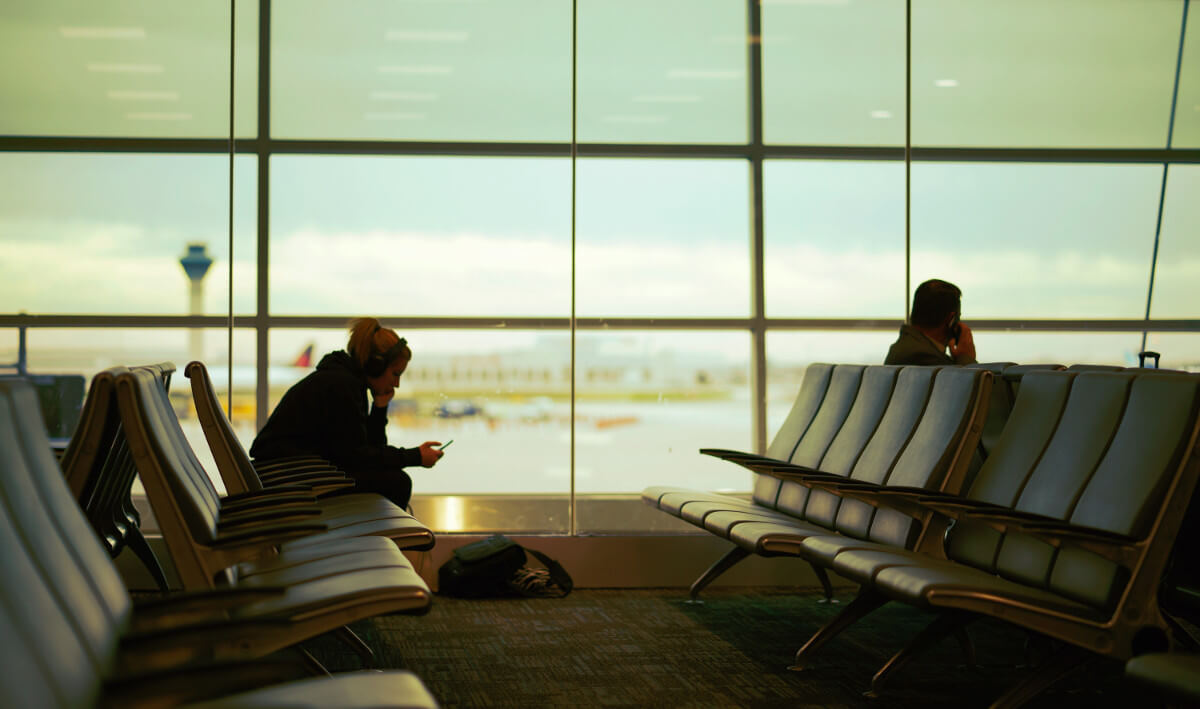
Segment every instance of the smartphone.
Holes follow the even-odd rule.
[[[951,341],[957,343],[961,335],[960,315],[956,313],[950,322],[948,329]]]
[[[443,450],[453,443],[455,439],[450,439],[450,440],[444,443],[440,446],[438,448],[439,450]]]

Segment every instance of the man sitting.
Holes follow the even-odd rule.
[[[890,365],[923,365],[968,364],[976,362],[976,354],[971,329],[959,320],[961,312],[961,290],[953,284],[937,279],[931,279],[919,285],[915,292],[909,322],[901,326],[898,338],[890,347],[884,363]]]

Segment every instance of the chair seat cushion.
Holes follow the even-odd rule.
[[[828,563],[830,569],[848,579],[861,583],[870,583],[881,570],[893,566],[918,564],[931,557],[919,553],[862,540],[856,540],[846,537],[808,539],[805,546],[819,559]]]
[[[728,538],[733,527],[740,524],[754,522],[776,522],[786,524],[800,521],[796,517],[759,506],[755,508],[750,507],[740,510],[721,510],[713,511],[704,517],[703,522],[704,528],[715,534]]]
[[[729,539],[744,549],[768,555],[799,555],[802,541],[809,537],[828,534],[830,530],[813,524],[796,520],[791,522],[748,522],[736,525],[731,530]]]
[[[1033,607],[1050,613],[1063,613],[1071,616],[1101,621],[1104,617],[1091,607],[1071,601],[1053,593],[1007,580],[965,565],[924,557],[918,565],[898,565],[881,569],[875,577],[874,587],[887,595],[917,606],[931,609],[948,608],[965,608],[991,611],[1006,605]]]

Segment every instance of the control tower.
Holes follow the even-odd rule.
[[[213,261],[207,254],[205,243],[188,243],[185,255],[180,259],[180,263],[184,270],[190,283],[189,300],[189,315],[203,315],[203,281]],[[193,360],[203,360],[203,328],[196,327],[191,329],[189,333],[189,357]]]

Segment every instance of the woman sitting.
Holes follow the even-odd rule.
[[[386,428],[388,405],[412,356],[405,339],[373,318],[360,318],[351,322],[349,340],[345,351],[335,351],[324,356],[315,370],[287,391],[252,444],[250,453],[258,462],[299,455],[316,455],[328,460],[354,479],[356,484],[349,492],[376,492],[403,508],[407,508],[412,490],[412,481],[403,468],[414,466],[432,467],[444,454],[437,441],[428,441],[415,448],[398,448],[387,444]],[[368,390],[373,401],[367,402]]]

